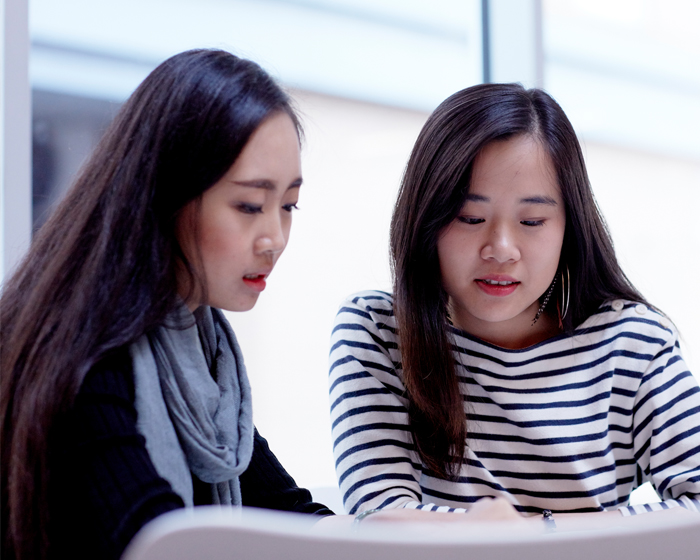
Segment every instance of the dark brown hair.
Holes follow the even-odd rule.
[[[536,89],[526,90],[518,84],[484,84],[468,88],[449,97],[430,116],[417,139],[406,168],[391,224],[391,247],[394,282],[394,302],[405,385],[410,399],[409,420],[415,444],[425,466],[439,476],[452,478],[458,470],[464,454],[468,430],[465,419],[464,398],[459,388],[447,318],[447,295],[443,289],[436,244],[443,229],[456,218],[466,199],[475,156],[489,143],[524,134],[532,135],[543,145],[553,162],[566,210],[566,225],[559,267],[568,266],[571,280],[570,308],[563,324],[565,331],[571,331],[589,317],[605,301],[616,297],[645,302],[622,271],[617,261],[609,233],[592,194],[580,146],[572,126],[560,106],[544,91]]]
[[[222,51],[197,49],[174,56],[157,67],[126,102],[66,196],[36,236],[22,264],[6,284],[0,302],[0,398],[2,558],[45,558],[49,550],[47,500],[51,475],[48,456],[52,425],[69,409],[88,370],[109,351],[128,344],[162,322],[177,301],[176,266],[185,266],[193,286],[197,285],[192,266],[186,260],[175,238],[175,216],[189,202],[197,199],[226,173],[260,123],[274,112],[286,112],[299,127],[288,97],[258,65]]]

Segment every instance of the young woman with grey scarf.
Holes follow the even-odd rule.
[[[150,520],[173,509],[202,504],[239,504],[324,515],[332,514],[292,481],[253,427],[250,390],[239,345],[220,309],[243,312],[253,307],[286,244],[301,183],[299,152],[300,126],[287,96],[258,65],[220,50],[196,50],[173,56],[153,71],[126,102],[67,195],[35,237],[26,258],[5,285],[0,303],[1,346],[0,411],[3,558],[119,557],[136,532]]]

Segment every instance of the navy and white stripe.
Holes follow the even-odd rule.
[[[681,505],[698,511],[695,495],[700,497],[700,389],[681,358],[676,331],[664,317],[640,304],[620,300],[604,305],[572,334],[561,335],[525,349],[509,350],[487,343],[451,327],[460,383],[465,399],[465,413],[469,427],[468,445],[458,481],[449,483],[424,472],[409,430],[392,297],[385,292],[369,291],[351,296],[340,308],[333,331],[330,358],[330,402],[336,469],[347,512],[354,514],[373,508],[417,508],[459,512],[483,496],[505,496],[520,512],[582,512],[621,508],[625,516]],[[626,507],[632,490],[649,479],[665,501],[647,506]]]

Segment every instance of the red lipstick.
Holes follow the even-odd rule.
[[[256,291],[261,292],[266,288],[265,274],[251,274],[243,277],[243,280],[246,285]]]
[[[510,276],[497,274],[490,274],[486,276],[475,280],[478,287],[487,295],[499,297],[504,297],[513,293],[521,283]]]

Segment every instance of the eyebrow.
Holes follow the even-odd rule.
[[[557,201],[551,197],[547,196],[533,196],[531,197],[527,197],[520,200],[521,203],[528,204],[539,204],[551,206],[558,206]]]
[[[538,195],[536,196],[528,197],[520,199],[520,204],[539,204],[551,206],[557,206],[558,204],[554,198],[547,196],[542,196]],[[486,203],[490,202],[490,198],[482,195],[474,194],[468,194],[466,198],[467,201],[478,202],[482,202]]]
[[[274,184],[270,181],[266,179],[259,179],[261,180],[239,181],[233,181],[234,184],[241,186],[272,191],[276,188]],[[297,178],[290,184],[287,190],[300,187],[302,183],[302,178]]]

